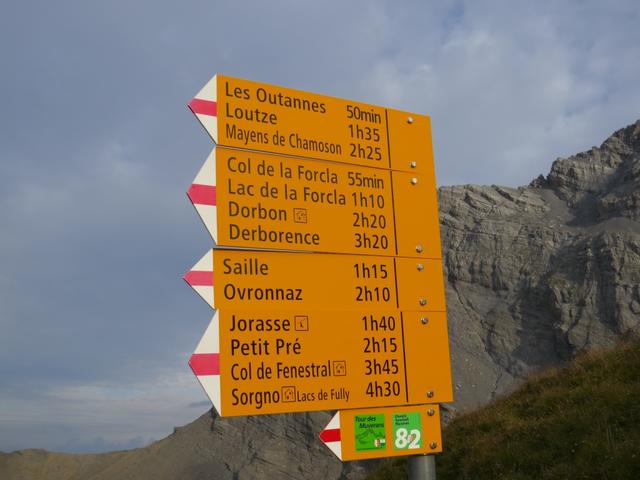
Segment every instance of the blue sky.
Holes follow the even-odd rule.
[[[640,118],[640,4],[636,1],[398,1],[268,1],[234,2],[69,1],[23,1],[3,4],[0,14],[0,451],[34,447],[76,452],[99,451],[145,445],[205,412],[209,403],[186,364],[213,313],[180,279],[212,243],[184,193],[214,145],[185,105],[216,72],[432,115],[437,177],[440,185],[467,183],[522,185],[549,169],[553,160],[597,145],[612,132]]]

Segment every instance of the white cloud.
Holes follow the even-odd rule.
[[[406,62],[408,54],[380,59],[372,68],[371,83],[376,94],[386,102],[430,114],[432,118],[439,183],[499,183],[513,185],[527,183],[539,173],[546,173],[556,156],[571,154],[600,142],[609,134],[640,116],[637,88],[631,86],[640,75],[638,65],[630,67],[629,58],[637,54],[640,36],[627,9],[585,8],[589,16],[580,17],[580,3],[563,2],[561,11],[547,2],[481,2],[466,2],[462,15],[449,31],[441,34],[440,43],[420,52],[412,51],[413,62]],[[626,87],[612,95],[611,87],[622,82]],[[621,115],[621,108],[629,113]]]

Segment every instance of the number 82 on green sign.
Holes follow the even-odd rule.
[[[422,432],[421,421],[419,412],[407,412],[409,413],[393,414],[393,426],[394,446],[396,450],[411,449],[418,449],[422,447]]]

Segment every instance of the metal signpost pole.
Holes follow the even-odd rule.
[[[418,455],[410,456],[408,460],[409,466],[409,480],[436,480],[435,455]]]

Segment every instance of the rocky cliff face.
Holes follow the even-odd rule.
[[[439,194],[448,315],[456,398],[454,409],[464,410],[483,403],[517,385],[530,372],[567,360],[584,349],[611,345],[628,331],[640,330],[640,120],[610,137],[599,147],[566,159],[557,159],[548,177],[540,177],[524,188],[467,185],[441,188]],[[75,478],[236,479],[264,478],[283,479],[357,479],[375,465],[370,462],[341,464],[316,438],[331,416],[324,412],[307,414],[221,419],[209,413],[172,435],[144,449],[102,455],[73,456],[34,451],[0,455],[0,478],[67,479]]]
[[[548,176],[536,179],[529,186],[520,188],[465,186],[440,188],[440,208],[448,313],[456,386],[456,407],[463,409],[483,403],[513,386],[533,370],[564,361],[585,349],[610,345],[627,332],[640,329],[640,125],[640,121],[615,133],[598,148],[555,162]]]

